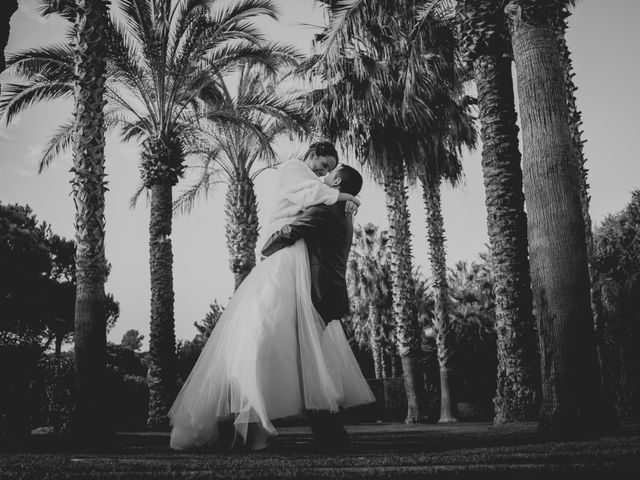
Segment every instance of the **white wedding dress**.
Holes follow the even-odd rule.
[[[172,427],[170,445],[176,450],[185,450],[206,445],[222,446],[219,427],[221,422],[232,421],[237,433],[248,448],[263,449],[269,436],[278,434],[271,421],[275,419],[304,416],[305,410],[325,410],[337,413],[340,409],[374,402],[375,398],[362,374],[343,331],[340,321],[334,319],[327,327],[311,302],[308,253],[303,239],[277,252],[259,263],[245,279],[233,296],[207,342],[198,360],[169,412]],[[309,202],[321,203],[311,195],[296,191],[297,198],[301,199],[303,207]],[[275,219],[273,229],[290,222],[291,217],[283,215]],[[320,188],[314,186],[320,195],[328,195]]]

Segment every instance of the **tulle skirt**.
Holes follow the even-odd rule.
[[[268,437],[278,434],[271,421],[275,419],[302,416],[305,410],[327,410],[335,413],[340,409],[376,401],[359,368],[339,321],[335,320],[326,326],[311,302],[309,264],[305,242],[301,240],[292,246],[281,250],[259,263],[236,291],[206,344],[198,360],[169,412],[172,427],[170,444],[173,449],[185,450],[206,445],[215,446],[221,442],[220,423],[231,421],[239,437],[251,448],[263,448]]]

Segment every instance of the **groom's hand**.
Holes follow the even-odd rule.
[[[292,229],[290,225],[285,225],[271,236],[265,243],[261,252],[264,257],[267,257],[287,246],[292,245],[299,238],[292,238]]]
[[[293,244],[298,240],[302,238],[308,239],[312,236],[317,235],[329,226],[333,217],[329,207],[322,205],[311,207],[307,209],[291,223],[283,227],[269,238],[262,250],[263,255],[268,256],[285,247]]]

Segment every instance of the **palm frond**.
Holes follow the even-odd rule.
[[[198,201],[205,200],[208,196],[214,186],[221,183],[225,183],[223,179],[223,173],[221,169],[205,169],[197,182],[180,194],[173,205],[173,211],[178,213],[187,214],[192,211]]]
[[[38,174],[42,173],[50,165],[53,160],[63,152],[68,150],[73,143],[75,122],[72,119],[61,125],[55,133],[48,140],[39,163],[38,170]]]
[[[69,44],[61,44],[24,50],[13,54],[8,55],[7,60],[8,70],[18,76],[28,79],[33,79],[39,76],[50,81],[74,82],[74,55],[73,50]]]
[[[76,13],[76,5],[74,0],[41,0],[38,10],[40,14],[44,16],[55,15],[59,15],[71,22],[75,21]]]
[[[37,78],[35,81],[24,84],[7,84],[3,85],[2,94],[0,98],[0,116],[4,115],[7,125],[11,122],[16,115],[34,104],[43,101],[49,101],[64,98],[71,98],[73,94],[73,84],[62,82],[39,81]]]

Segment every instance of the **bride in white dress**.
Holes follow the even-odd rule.
[[[186,450],[203,446],[228,448],[229,438],[221,433],[221,427],[232,422],[234,443],[242,442],[248,449],[266,448],[268,438],[277,434],[271,420],[303,416],[307,410],[337,412],[341,409],[376,401],[355,359],[339,322],[334,320],[327,327],[312,304],[308,256],[304,239],[292,245],[277,252],[260,262],[239,286],[209,338],[198,360],[169,412],[172,427],[170,445],[173,449]],[[311,146],[304,161],[292,160],[279,167],[277,187],[282,196],[277,203],[269,230],[270,234],[292,221],[304,208],[323,203],[330,205],[338,201],[356,199],[326,185],[319,178],[337,165],[337,154],[332,144],[322,142]]]

